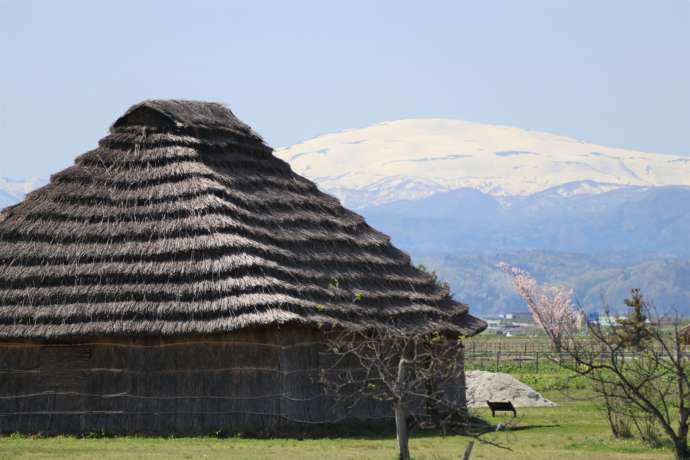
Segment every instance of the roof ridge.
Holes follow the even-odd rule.
[[[250,126],[241,121],[224,103],[178,99],[152,99],[143,101],[132,106],[111,125],[111,133],[130,127],[177,128],[185,129],[196,128],[215,130],[228,131],[254,138],[263,142],[260,136],[252,130]]]

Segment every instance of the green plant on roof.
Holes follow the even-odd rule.
[[[439,332],[435,331],[426,338],[427,343],[430,344],[435,344],[441,342],[443,338]]]
[[[431,277],[433,283],[440,288],[446,291],[450,292],[450,286],[448,282],[440,280],[436,271],[429,271],[427,267],[423,264],[419,264],[417,268],[421,271],[427,274]]]
[[[340,289],[342,280],[340,276],[335,276],[331,278],[331,282],[329,284],[329,288],[332,289]]]
[[[364,294],[361,292],[356,292],[353,299],[353,302],[359,302],[363,300],[364,298]]]
[[[315,310],[322,312],[326,310],[326,306],[323,304],[317,304],[315,308],[317,309]]]

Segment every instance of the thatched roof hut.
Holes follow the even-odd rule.
[[[0,385],[0,425],[3,431],[23,431],[202,432],[218,426],[234,431],[279,430],[275,419],[316,423],[329,420],[316,406],[294,408],[294,401],[312,396],[286,394],[305,382],[286,382],[285,365],[303,373],[318,367],[318,339],[325,328],[354,328],[393,324],[404,329],[474,335],[486,325],[468,314],[467,305],[456,302],[426,274],[411,266],[409,257],[391,245],[388,237],[368,226],[362,217],[346,209],[276,157],[257,134],[221,104],[185,101],[146,101],[130,108],[113,126],[97,148],[77,158],[75,165],[53,176],[50,183],[4,213],[0,226],[0,369],[8,377]],[[264,377],[277,371],[280,379]],[[319,392],[312,384],[306,391]],[[247,369],[256,369],[249,379]]]

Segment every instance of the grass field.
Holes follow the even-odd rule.
[[[554,408],[518,409],[518,417],[491,417],[490,412],[484,408],[473,412],[492,426],[499,422],[514,425],[511,430],[484,434],[475,443],[472,459],[586,460],[627,459],[651,460],[672,458],[670,449],[650,449],[633,440],[613,440],[604,416],[593,402],[586,399],[589,394],[585,382],[573,381],[563,369],[555,363],[544,360],[538,369],[532,365],[504,360],[498,370],[510,373],[560,405]],[[0,459],[93,459],[104,460],[127,459],[241,459],[322,460],[371,459],[392,460],[396,458],[396,443],[392,436],[377,438],[348,438],[309,440],[281,439],[267,440],[236,438],[219,439],[213,438],[73,438],[69,437],[39,438],[12,436],[0,439]],[[413,434],[411,442],[412,456],[418,460],[456,460],[461,458],[466,446],[473,438],[465,436],[441,436],[423,432]],[[492,362],[470,361],[466,364],[468,369],[485,368],[495,370]]]
[[[84,439],[64,437],[48,438],[11,437],[0,438],[0,459],[89,459],[110,460],[131,458],[136,459],[292,459],[319,460],[372,459],[393,460],[395,456],[395,441],[392,437],[373,439],[274,440],[195,438],[104,438]],[[547,460],[586,459],[672,459],[668,450],[649,449],[634,441],[618,441],[611,438],[605,421],[591,402],[567,400],[561,392],[547,392],[546,396],[560,403],[560,407],[524,409],[519,410],[517,418],[499,417],[492,419],[488,411],[481,409],[476,413],[489,423],[506,422],[516,423],[511,431],[483,434],[474,449],[472,459],[518,459]],[[415,459],[442,460],[460,458],[471,438],[462,436],[441,436],[415,433],[411,442],[412,453]]]

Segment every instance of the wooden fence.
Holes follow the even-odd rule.
[[[552,349],[550,343],[545,340],[538,340],[527,338],[526,339],[504,340],[469,340],[465,343],[466,353],[470,354],[485,353],[494,353],[498,352],[505,353],[552,353]],[[591,352],[597,352],[606,353],[609,351],[607,347],[599,342],[593,341],[579,341],[578,344]],[[655,349],[661,352],[661,347],[655,343]]]
[[[520,351],[513,347],[498,348],[491,350],[480,346],[476,347],[469,346],[466,350],[465,355],[465,362],[468,367],[477,368],[484,370],[494,370],[498,372],[502,366],[510,365],[511,367],[526,368],[538,372],[543,368],[544,364],[554,363],[559,365],[574,364],[574,359],[566,353],[556,353],[548,349],[545,351],[531,351],[531,348],[523,347]],[[610,352],[602,348],[601,350],[589,350],[596,354],[599,359],[604,360],[608,359]],[[626,352],[622,355],[627,359],[635,359],[639,354],[635,352]],[[685,358],[690,360],[690,351],[682,353]]]

